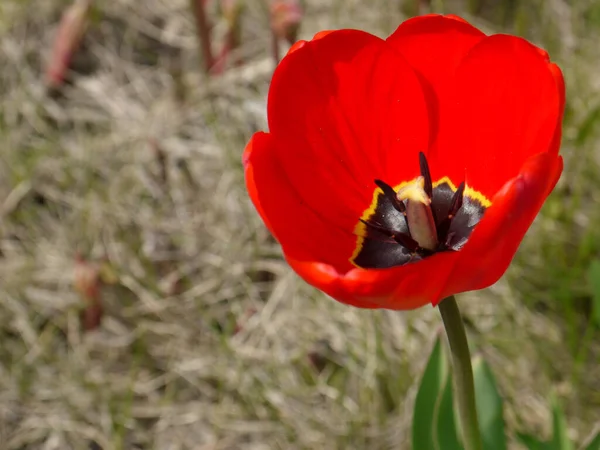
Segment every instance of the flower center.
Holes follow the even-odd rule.
[[[464,181],[456,188],[446,176],[433,184],[426,156],[421,151],[419,158],[421,175],[412,181],[406,182],[395,188],[380,180],[374,180],[378,188],[375,192],[372,205],[365,211],[356,227],[357,243],[356,248],[350,260],[354,265],[364,268],[388,268],[420,260],[435,253],[445,251],[458,251],[464,246],[476,224],[480,221],[491,202],[481,194],[466,187]]]
[[[406,208],[405,215],[409,231],[411,236],[422,249],[435,250],[438,244],[436,225],[431,208],[431,199],[424,189],[424,176],[419,176],[416,180],[401,188],[396,195],[397,199],[401,202],[405,202]]]

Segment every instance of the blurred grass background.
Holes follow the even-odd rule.
[[[432,307],[406,313],[362,311],[340,305],[302,283],[287,267],[245,195],[240,155],[253,131],[266,128],[265,101],[272,69],[268,9],[262,0],[245,1],[241,45],[232,55],[245,63],[209,80],[201,73],[193,18],[186,0],[117,0],[95,4],[92,23],[72,64],[71,82],[53,96],[45,89],[43,71],[60,16],[70,1],[2,0],[0,10],[0,449],[407,449],[415,386],[441,322]],[[507,402],[506,417],[511,429],[543,434],[550,432],[549,393],[554,390],[565,404],[572,438],[582,443],[600,419],[600,159],[600,0],[413,1],[307,0],[299,37],[308,38],[321,29],[353,27],[385,37],[417,10],[460,14],[488,33],[507,32],[522,35],[548,50],[564,71],[568,92],[563,151],[566,172],[525,240],[507,276],[489,290],[460,296],[475,348],[491,363]],[[80,317],[86,305],[72,285],[80,266],[103,272],[103,320],[96,330],[85,332]],[[225,35],[225,22],[212,10],[216,43]]]

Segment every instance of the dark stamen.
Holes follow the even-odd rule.
[[[427,195],[431,200],[433,192],[432,180],[428,164],[427,159],[424,153],[420,151],[419,155],[419,159],[420,171],[424,179],[424,190]]]
[[[453,196],[451,207],[448,213],[448,216],[451,220],[455,216],[458,211],[462,206],[463,202],[463,198],[465,187],[465,182],[463,181],[459,186]]]
[[[388,229],[381,225],[370,222],[360,219],[360,223],[361,222],[372,230],[376,232],[376,236],[380,236],[382,239],[375,239],[383,242],[392,243],[397,243],[393,238],[394,232]],[[370,240],[373,237],[368,236]],[[365,237],[367,236],[362,236]]]
[[[462,206],[463,202],[463,198],[465,187],[465,182],[463,181],[459,186],[453,195],[450,208],[449,209],[446,217],[439,223],[437,228],[438,240],[441,244],[445,244],[445,240],[449,230],[452,220]]]
[[[382,190],[386,198],[388,198],[396,210],[404,214],[406,210],[404,203],[397,198],[397,194],[393,188],[389,185],[378,179],[373,180],[377,186]]]
[[[358,237],[356,250],[350,261],[361,268],[388,268],[408,264],[441,252],[460,251],[469,238],[474,227],[481,219],[489,203],[466,191],[466,185],[463,181],[456,189],[448,177],[438,178],[434,186],[429,165],[425,153],[419,151],[419,161],[420,175],[414,173],[412,179],[403,183],[397,193],[394,187],[378,179],[373,180],[377,187],[372,204],[359,220],[364,226],[354,232]]]
[[[407,234],[400,232],[398,232],[393,235],[393,239],[399,244],[406,248],[410,253],[416,253],[422,250],[417,241],[415,241],[412,237]]]
[[[386,228],[376,224],[368,222],[362,219],[359,220],[367,226],[391,238],[396,242],[404,247],[409,251],[413,253],[420,250],[419,244],[409,235],[405,233],[389,230]]]

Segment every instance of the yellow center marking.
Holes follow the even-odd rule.
[[[357,237],[355,250],[349,259],[350,263],[360,268],[354,261],[358,256],[362,249],[365,238],[367,232],[367,228],[365,224],[359,220],[354,229],[354,233]],[[486,196],[466,185],[463,195],[475,200],[485,208],[487,209],[492,203]],[[361,219],[366,221],[375,214],[378,196],[384,192],[377,186],[374,190],[370,206],[361,214]],[[443,183],[447,184],[454,193],[458,189],[448,177],[444,177],[432,183],[434,189]],[[419,176],[411,180],[402,182],[393,188],[396,192],[412,184],[418,183]]]
[[[420,176],[415,179],[413,183],[409,183],[397,191],[397,197],[399,201],[410,200],[415,201],[427,205],[431,205],[431,199],[427,195],[424,189],[424,176]]]

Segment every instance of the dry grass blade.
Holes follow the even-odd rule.
[[[44,58],[66,2],[58,0],[40,2],[8,0],[0,4],[0,98],[0,338],[0,449],[29,449],[374,449],[407,448],[414,385],[439,322],[435,309],[427,309],[405,314],[361,311],[335,303],[301,283],[286,266],[246,197],[240,155],[252,132],[266,128],[265,101],[272,67],[269,11],[262,0],[247,0],[243,15],[241,43],[234,57],[245,65],[228,69],[218,78],[200,81],[195,25],[187,1],[156,0],[99,2],[71,66],[72,79],[54,99],[46,95],[43,76]],[[491,291],[464,298],[465,308],[486,338],[474,337],[491,360],[509,400],[509,423],[543,427],[548,413],[543,399],[551,382],[568,374],[569,355],[555,321],[526,309],[505,281]],[[386,36],[405,16],[395,1],[375,0],[367,8],[362,0],[305,1],[300,38],[308,38],[321,28],[358,27]],[[78,252],[110,266],[110,281],[102,288],[103,321],[96,330],[83,334],[80,321],[81,300],[73,288],[73,256]],[[584,432],[589,428],[589,410],[600,401],[591,394],[585,404],[571,410],[573,430]],[[228,24],[216,20],[213,29],[216,41],[223,42]],[[533,251],[512,273],[537,264]],[[462,2],[443,2],[447,11],[462,12]],[[536,230],[552,229],[554,222],[541,219]],[[546,22],[557,15],[553,6],[543,9]],[[594,58],[586,58],[585,71],[595,74]],[[486,30],[497,30],[496,25],[474,18]],[[584,104],[589,93],[580,93],[573,104]],[[561,37],[574,31],[559,20],[561,27]],[[585,79],[570,63],[569,75]],[[576,14],[568,4],[555,0],[563,9]],[[530,246],[540,246],[533,233]],[[414,8],[414,0],[401,3]]]

